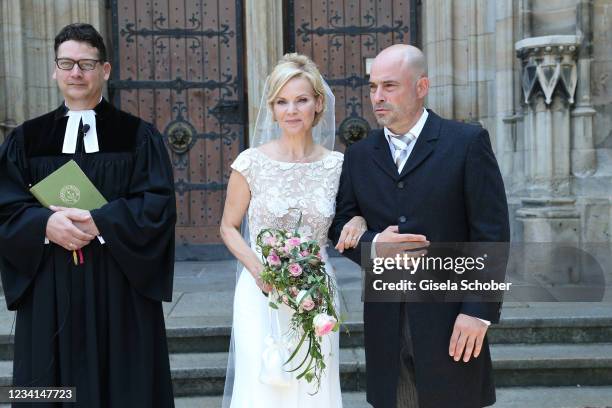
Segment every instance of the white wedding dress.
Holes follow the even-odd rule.
[[[321,160],[310,163],[290,163],[273,160],[256,148],[250,148],[241,153],[231,166],[245,177],[250,187],[251,197],[248,213],[248,220],[251,246],[255,249],[256,235],[264,228],[294,229],[301,211],[302,219],[299,231],[301,236],[317,240],[322,248],[323,259],[327,260],[325,249],[327,235],[335,210],[335,202],[344,155],[338,152],[330,152]],[[322,349],[327,367],[321,381],[320,389],[313,396],[314,386],[303,379],[297,380],[293,379],[289,387],[270,386],[260,382],[259,378],[264,341],[271,328],[268,307],[268,301],[256,284],[251,274],[245,269],[239,275],[234,297],[233,338],[234,358],[233,387],[226,391],[225,407],[229,391],[231,398],[231,408],[342,408],[339,374],[339,333],[331,333],[323,338]],[[281,332],[287,331],[291,310],[283,305],[279,310]],[[330,264],[326,263],[328,273],[334,277]]]

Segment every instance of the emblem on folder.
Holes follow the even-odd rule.
[[[74,205],[79,202],[81,193],[78,187],[74,185],[67,185],[62,187],[59,194],[61,201],[69,205]]]

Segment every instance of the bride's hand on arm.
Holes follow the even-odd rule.
[[[224,210],[220,225],[220,234],[223,241],[232,254],[245,266],[255,279],[257,284],[264,292],[268,292],[271,288],[264,284],[259,277],[259,275],[263,269],[263,265],[255,252],[254,252],[243,238],[240,232],[240,226],[249,206],[251,196],[248,184],[244,176],[237,171],[232,171],[229,179]]]
[[[335,247],[338,251],[342,253],[345,249],[356,248],[362,235],[367,229],[367,224],[364,218],[360,216],[355,216],[345,224],[342,230],[337,244]]]

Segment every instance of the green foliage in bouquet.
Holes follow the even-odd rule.
[[[320,247],[316,241],[302,239],[297,230],[291,232],[280,229],[264,229],[259,232],[256,243],[261,250],[264,267],[261,277],[263,282],[272,286],[273,300],[269,305],[276,310],[280,304],[285,304],[294,311],[290,323],[290,329],[300,340],[285,365],[295,359],[302,346],[306,345],[308,351],[302,361],[289,371],[293,372],[300,371],[296,378],[303,378],[310,383],[315,381],[318,390],[322,374],[326,367],[321,349],[322,337],[333,331],[338,331],[340,323],[334,303],[335,286],[327,273],[320,252]]]

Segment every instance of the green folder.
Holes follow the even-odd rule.
[[[58,206],[90,210],[97,209],[108,203],[107,201],[85,174],[74,160],[71,160],[31,188],[30,191],[39,202],[45,207],[54,206]]]

